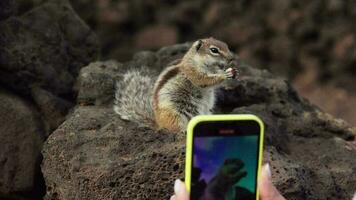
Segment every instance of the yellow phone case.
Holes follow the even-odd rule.
[[[258,167],[257,180],[259,180],[261,170],[263,153],[264,129],[264,124],[260,118],[254,115],[248,114],[228,114],[224,115],[203,115],[197,116],[191,119],[188,125],[187,129],[186,152],[185,178],[185,182],[188,192],[190,192],[191,184],[191,179],[192,159],[193,137],[193,130],[196,125],[200,122],[207,121],[220,121],[243,120],[253,120],[257,122],[260,126],[260,137],[259,152]],[[257,187],[256,196],[257,196],[256,200],[260,199],[259,198],[259,191]]]

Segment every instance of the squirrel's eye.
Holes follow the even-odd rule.
[[[213,47],[214,48],[210,48],[210,51],[214,54],[218,54],[219,52],[219,50],[218,49]]]

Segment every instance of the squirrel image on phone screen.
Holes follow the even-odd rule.
[[[143,68],[129,71],[125,74],[120,82],[116,86],[114,111],[123,119],[133,121],[139,124],[143,124],[158,129],[166,129],[174,133],[184,132],[190,119],[197,115],[210,114],[214,106],[216,97],[215,88],[226,80],[235,78],[237,74],[235,67],[235,59],[234,55],[229,49],[226,43],[212,38],[207,38],[196,41],[182,58],[173,65],[166,68],[157,78],[153,77],[149,74],[149,70]]]
[[[234,186],[243,178],[247,176],[247,172],[243,170],[244,165],[243,161],[237,158],[232,159],[227,159],[220,168],[216,176],[214,176],[207,184],[205,181],[200,179],[200,176],[194,177],[194,180],[192,180],[192,186],[193,188],[192,199],[203,200],[217,200],[222,199],[245,200],[254,200],[255,196],[252,192],[242,187],[238,186]],[[202,169],[194,168],[195,173],[200,175]]]

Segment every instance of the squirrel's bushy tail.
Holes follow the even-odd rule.
[[[150,75],[150,71],[144,67],[137,69],[132,69],[128,71],[123,75],[121,79],[116,82],[115,94],[114,111],[119,114],[122,119],[136,122],[140,125],[153,128],[155,125],[152,100],[153,90],[155,79]]]

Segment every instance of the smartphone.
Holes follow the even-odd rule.
[[[237,115],[203,115],[192,118],[188,125],[187,134],[185,177],[185,183],[190,195],[190,200],[259,200],[259,193],[257,187],[257,181],[260,175],[262,160],[263,145],[264,125],[261,119],[254,115],[246,114]]]

